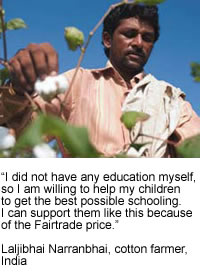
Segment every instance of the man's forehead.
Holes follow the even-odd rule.
[[[130,18],[121,19],[119,22],[119,24],[117,28],[136,28],[140,29],[143,28],[147,30],[148,31],[152,32],[153,31],[154,33],[154,29],[152,25],[148,22],[144,20],[140,19],[136,17],[128,17]]]

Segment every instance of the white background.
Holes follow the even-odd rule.
[[[28,244],[39,245],[53,243],[61,245],[79,245],[90,244],[103,245],[107,244],[111,254],[47,254],[24,254],[28,261],[28,266],[7,266],[0,267],[0,271],[4,272],[27,271],[25,272],[40,271],[66,271],[71,270],[75,272],[82,271],[113,271],[117,272],[126,271],[133,271],[137,270],[141,272],[148,271],[157,272],[164,271],[200,271],[200,264],[199,260],[200,254],[200,237],[199,233],[200,225],[200,215],[199,208],[200,204],[199,191],[200,187],[199,183],[200,179],[200,159],[1,159],[0,173],[6,171],[10,173],[20,172],[37,173],[51,172],[67,174],[74,173],[78,175],[82,173],[109,174],[116,172],[121,173],[134,173],[138,172],[159,174],[157,173],[183,174],[190,172],[194,172],[196,182],[177,182],[171,185],[177,185],[181,186],[181,195],[179,196],[181,203],[180,209],[191,209],[193,212],[193,218],[136,218],[128,219],[123,217],[119,219],[119,223],[114,225],[114,230],[93,230],[87,233],[83,230],[43,230],[39,231],[33,230],[4,230],[0,229],[0,244],[4,244],[5,247],[15,244]],[[152,244],[158,245],[185,246],[187,254],[150,254],[114,254],[114,247],[117,245],[127,245],[130,244],[141,246],[145,245],[148,247]],[[0,187],[5,184],[0,174]],[[103,185],[103,181],[99,181],[97,185]],[[12,181],[5,183],[13,185]],[[2,255],[1,248],[0,249],[0,255]]]

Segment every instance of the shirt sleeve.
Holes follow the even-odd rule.
[[[179,122],[177,127],[175,131],[175,134],[178,138],[178,143],[180,143],[186,139],[196,135],[199,134],[200,134],[200,118],[194,111],[190,103],[186,101],[181,98],[181,110]]]

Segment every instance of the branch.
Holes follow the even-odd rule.
[[[7,61],[5,59],[1,58],[0,59],[0,64],[8,68],[8,66],[9,66]]]
[[[139,136],[147,137],[153,139],[161,141],[166,143],[175,147],[176,146],[176,142],[172,141],[167,139],[168,140],[165,140],[161,138],[154,136],[143,134],[139,134]]]
[[[28,99],[30,103],[33,111],[37,111],[39,108],[30,95],[26,92],[24,92],[24,94],[27,99],[27,101]]]
[[[7,62],[7,48],[6,33],[6,28],[4,18],[4,16],[2,0],[0,0],[0,19],[2,27],[3,41],[4,58],[5,62]]]

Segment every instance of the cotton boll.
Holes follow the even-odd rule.
[[[51,76],[53,77],[48,76],[50,77],[46,77],[45,80],[42,80],[38,79],[35,84],[34,87],[36,92],[46,101],[50,101],[56,94],[57,88],[56,84],[55,77]]]
[[[48,78],[46,78],[43,82],[42,90],[41,91],[40,95],[44,100],[49,101],[53,98],[55,97],[57,88],[55,81],[55,79],[51,80],[49,76]]]
[[[66,77],[65,76],[61,74],[62,75],[58,75],[56,80],[58,88],[57,92],[59,93],[63,93],[66,92],[69,87],[68,81]]]
[[[64,36],[67,42],[69,49],[74,51],[79,47],[83,45],[84,41],[84,36],[83,32],[82,32],[78,29],[75,27],[66,27],[65,30]]]
[[[65,76],[63,75],[60,75],[56,76],[49,76],[47,77],[43,80],[38,79],[35,83],[34,88],[35,90],[44,100],[49,102],[51,100],[58,94],[63,93],[68,89],[69,85],[67,80]]]
[[[47,87],[48,85],[48,90],[50,94],[50,92],[52,93],[56,93],[57,89],[57,84],[56,86],[57,79],[56,81],[57,76],[50,76],[46,77],[44,81],[43,81],[45,90],[47,93],[47,88],[45,88],[46,85]]]
[[[43,82],[39,79],[37,79],[34,85],[34,88],[37,93],[40,94],[42,90]]]
[[[14,146],[16,141],[14,136],[9,133],[9,129],[8,129],[4,127],[0,127],[0,149],[3,150],[11,148]]]
[[[34,157],[41,158],[56,158],[56,153],[48,144],[42,143],[43,144],[36,145],[33,149],[33,154],[36,156]]]

